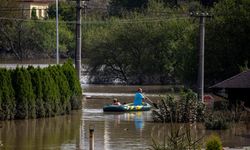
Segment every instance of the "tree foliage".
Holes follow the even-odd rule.
[[[37,13],[35,12],[37,12],[36,8],[33,7],[31,11],[31,19],[39,19],[37,17]]]
[[[165,17],[159,16],[146,11],[147,16],[135,13],[132,15],[128,16],[128,21],[124,23],[118,19],[114,19],[109,22],[109,24],[105,25],[86,31],[84,41],[87,51],[88,57],[90,58],[89,65],[93,68],[93,72],[98,74],[103,73],[107,73],[110,78],[117,78],[128,83],[136,84],[151,83],[155,81],[158,83],[170,83],[182,78],[183,75],[186,70],[193,62],[192,56],[194,56],[194,36],[195,26],[187,19],[179,19],[171,14]],[[148,21],[148,14],[155,18],[156,16],[158,21]],[[163,8],[163,11],[169,12],[171,10]],[[151,11],[153,9],[147,8]],[[173,17],[170,19],[167,17]]]
[[[42,79],[42,72],[41,68],[38,67],[36,70],[35,68],[30,66],[28,69],[31,76],[31,80],[33,89],[34,90],[36,106],[36,116],[37,118],[44,117],[45,117],[45,111],[43,98],[43,94]]]
[[[35,100],[34,93],[32,87],[31,78],[29,72],[23,68],[18,68],[13,72],[12,79],[12,84],[15,91],[16,110],[17,111],[16,114],[15,118],[21,119],[34,118],[35,118]]]
[[[62,66],[62,70],[64,74],[65,75],[69,85],[70,93],[70,97],[71,109],[76,110],[74,109],[79,109],[81,106],[81,98],[82,92],[79,80],[77,78],[76,73],[71,60],[69,60]]]
[[[76,73],[71,62],[70,61],[61,66],[50,66],[47,68],[42,69],[29,66],[28,69],[24,68],[17,68],[14,70],[0,69],[0,120],[15,119],[24,119],[33,118],[48,117],[70,113],[72,109],[77,109],[81,108],[81,90],[80,83],[76,76]]]
[[[76,3],[72,1],[60,1],[58,6],[58,10],[59,18],[65,21],[75,21],[76,19]],[[54,19],[56,16],[56,5],[57,4],[53,3],[49,6],[48,11],[48,16],[50,19]]]
[[[210,135],[206,142],[206,150],[222,150],[223,149],[222,142],[220,138],[217,134],[213,134],[211,135]]]
[[[241,66],[245,66],[245,63],[250,61],[249,44],[250,36],[249,38],[250,30],[250,5],[249,1],[227,0],[223,0],[218,3],[214,6],[213,11],[214,19],[208,20],[207,27],[205,59],[205,73],[207,81],[211,83],[218,82],[218,80],[223,80],[240,72]]]
[[[147,8],[150,7],[150,3],[155,2],[164,4],[165,6],[174,7],[179,7],[178,0],[111,0],[109,3],[109,12],[111,15],[118,16],[116,15],[120,16],[123,15],[124,12],[138,11],[142,11]]]
[[[19,5],[20,4],[16,1],[4,0],[0,0],[0,17],[13,17],[20,16],[21,12],[22,11],[16,11],[16,9]]]
[[[92,68],[91,73],[94,77],[90,80],[103,83],[118,79],[127,83],[137,84],[150,83],[180,83],[192,85],[196,84],[198,63],[198,39],[199,35],[198,26],[198,19],[193,19],[186,17],[180,17],[179,14],[185,14],[189,10],[202,10],[203,8],[197,2],[197,8],[192,8],[191,3],[196,3],[195,1],[189,3],[189,8],[185,5],[175,8],[170,7],[163,2],[149,1],[143,11],[133,11],[129,13],[122,14],[119,18],[115,17],[110,19],[106,24],[96,25],[85,29],[84,38],[84,47],[87,52],[86,54],[89,59],[89,63]],[[214,3],[215,1],[203,1],[205,5],[210,5],[209,2],[214,4],[205,9],[211,13],[213,17],[206,20],[205,63],[205,76],[206,86],[210,85],[234,75],[240,72],[244,68],[249,68],[246,64],[250,61],[249,50],[249,36],[250,5],[248,1],[244,0],[240,1],[234,0],[224,0]],[[116,3],[125,3],[128,1],[120,1]]]
[[[247,62],[250,62],[249,43],[250,5],[248,0],[208,0],[201,1],[193,0],[173,6],[170,4],[177,2],[174,0],[141,0],[137,1],[123,0],[112,0],[110,3],[110,9],[115,8],[119,8],[118,16],[111,16],[99,15],[96,19],[88,14],[86,19],[82,27],[83,47],[83,55],[87,57],[89,61],[91,80],[95,83],[104,83],[116,80],[133,84],[168,84],[173,83],[196,84],[198,43],[198,38],[199,34],[198,29],[198,19],[192,18],[187,15],[189,11],[204,10],[211,12],[212,17],[206,19],[205,64],[205,85],[208,86],[222,80],[234,75],[245,69],[249,68]],[[25,21],[21,20],[0,20],[0,52],[3,54],[14,54],[17,58],[42,57],[49,57],[55,55],[56,39],[56,30],[54,21],[55,11],[55,5],[51,5],[49,9],[49,19],[44,21],[34,20]],[[75,3],[67,1],[65,2],[60,2],[60,14],[61,18],[59,26],[60,44],[60,53],[68,54],[72,54],[75,46],[73,40],[73,27],[63,21],[73,21],[75,17],[74,8]],[[2,0],[0,8],[9,7],[16,7],[17,4]],[[15,18],[14,11],[8,14]],[[0,16],[5,16],[7,13],[1,13]]]
[[[60,98],[61,102],[60,101],[61,112],[60,112],[61,114],[68,113],[71,111],[70,96],[70,91],[69,84],[65,75],[60,67],[61,66],[51,66],[48,68],[50,73],[54,79],[55,83],[58,85]]]
[[[171,95],[168,95],[162,99],[160,103],[158,103],[159,110],[153,110],[152,113],[153,120],[156,122],[160,122],[183,123],[201,121],[203,121],[205,113],[205,105],[201,102],[197,100],[197,97],[195,93],[190,90],[188,90],[188,91],[180,93],[180,98],[178,99]]]
[[[0,69],[0,104],[0,118],[1,120],[12,119],[15,117],[15,110],[16,112],[15,106],[16,108],[15,95],[13,87],[12,89],[11,77],[11,73],[5,69]]]
[[[15,54],[17,58],[21,59],[23,58],[38,57],[46,57],[51,56],[55,53],[56,43],[56,24],[51,20],[47,20],[47,22],[41,22],[37,20],[30,20],[26,22],[20,20],[15,21],[8,21],[0,22],[0,51],[5,52],[11,52]],[[67,54],[71,50],[72,50],[74,45],[73,38],[73,33],[70,31],[65,23],[61,22],[59,25],[59,33],[60,37],[59,40],[60,46],[59,48],[61,53]]]
[[[148,0],[111,0],[109,3],[110,7],[109,9],[109,13],[113,15],[121,15],[124,11],[128,11],[141,9],[146,7],[148,3]]]

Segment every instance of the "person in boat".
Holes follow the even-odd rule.
[[[115,97],[113,100],[113,105],[121,105],[121,104]]]
[[[142,88],[138,88],[137,92],[135,93],[134,100],[134,104],[135,106],[140,105],[142,105],[142,101],[144,101],[144,97],[142,93]]]

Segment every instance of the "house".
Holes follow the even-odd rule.
[[[213,90],[212,91],[218,95],[222,95],[228,99],[231,104],[235,104],[238,101],[244,101],[246,106],[250,106],[250,70],[247,70],[221,82],[214,85],[209,88]]]
[[[24,10],[23,12],[23,16],[27,18],[31,18],[32,17],[32,13],[34,13],[38,19],[42,19],[46,17],[47,15],[47,9],[49,8],[49,4],[54,1],[48,0],[22,0],[18,1],[20,2],[20,7]]]

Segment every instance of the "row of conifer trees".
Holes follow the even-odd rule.
[[[81,97],[82,93],[79,81],[77,78],[75,70],[71,61],[70,60],[62,65],[50,66],[46,68],[35,68],[31,66],[27,68],[17,68],[13,70],[4,69],[0,69],[0,118],[1,120],[34,118],[49,117],[58,115],[69,114],[73,110],[81,108]]]

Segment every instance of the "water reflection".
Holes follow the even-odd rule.
[[[83,113],[85,122],[85,128],[89,124],[96,124],[96,143],[95,149],[100,150],[116,150],[120,149],[127,150],[136,149],[136,150],[149,148],[152,143],[152,138],[158,141],[162,141],[169,133],[171,128],[170,124],[156,123],[152,122],[151,113],[150,111],[146,112],[140,112],[118,113],[103,112],[101,103],[109,103],[111,100],[99,99],[88,99]],[[238,147],[249,146],[250,140],[250,136],[249,124],[238,124],[234,126],[228,130],[222,131],[215,131],[205,130],[205,127],[201,124],[197,123],[190,126],[192,136],[195,140],[204,136],[203,140],[208,136],[214,132],[216,132],[222,139],[224,146],[233,147]],[[179,127],[185,124],[176,124],[175,127]],[[86,142],[85,145],[89,145]],[[87,139],[84,140],[87,141]]]
[[[144,149],[148,146],[147,142],[150,143],[152,139],[148,138],[144,139],[150,131],[149,129],[145,129],[149,131],[149,132],[143,132],[145,120],[150,120],[151,116],[150,117],[150,112],[139,112],[121,113],[103,112],[102,109],[83,109],[83,117],[85,129],[85,135],[84,133],[85,139],[85,148],[88,148],[89,144],[88,143],[88,125],[95,125],[95,150],[101,150],[124,149]]]
[[[144,126],[144,123],[143,116],[142,112],[136,112],[134,119],[136,129],[142,130]]]
[[[3,144],[1,148],[6,149],[32,150],[35,149],[76,149],[79,141],[76,137],[78,137],[79,133],[79,125],[80,127],[79,119],[80,115],[76,112],[71,115],[65,116],[60,116],[52,118],[39,119],[21,120],[8,121],[0,122],[2,127],[0,130],[0,138]]]
[[[115,116],[113,116],[115,120],[114,123],[115,121],[115,126],[118,126],[121,122],[122,121],[134,121],[135,128],[138,130],[142,130],[144,126],[144,120],[143,116],[149,114],[146,112],[130,112],[130,113],[114,114],[116,113],[112,114]],[[126,130],[127,130],[127,128],[123,129]]]
[[[101,109],[84,109],[83,112],[84,117],[82,119],[90,121],[102,121],[106,120],[110,121],[114,121],[115,126],[116,125],[118,125],[123,121],[139,121],[143,122],[145,121],[144,118],[149,121],[150,120],[151,122],[151,113],[150,111],[140,112],[103,112],[103,110]]]
[[[84,108],[80,111],[75,112],[70,115],[57,117],[32,120],[26,120],[4,121],[0,122],[0,149],[7,149],[5,150],[14,149],[23,150],[44,149],[79,150],[88,150],[89,145],[88,141],[89,133],[89,126],[94,124],[95,130],[95,150],[143,150],[149,148],[152,143],[152,138],[153,138],[161,142],[170,130],[170,124],[154,123],[152,120],[150,111],[146,112],[114,113],[104,113],[102,108],[106,103],[111,103],[113,98],[107,99],[97,97],[96,99],[84,99]],[[250,146],[250,123],[245,124],[237,124],[228,130],[222,131],[212,131],[206,130],[202,124],[197,124],[192,126],[192,134],[197,137],[207,136],[214,132],[218,133],[222,139],[224,146],[235,147]],[[127,103],[132,102],[133,97],[121,97],[120,100]],[[116,86],[113,90],[118,90]],[[152,100],[158,100],[153,97]],[[3,145],[1,147],[1,141]]]

